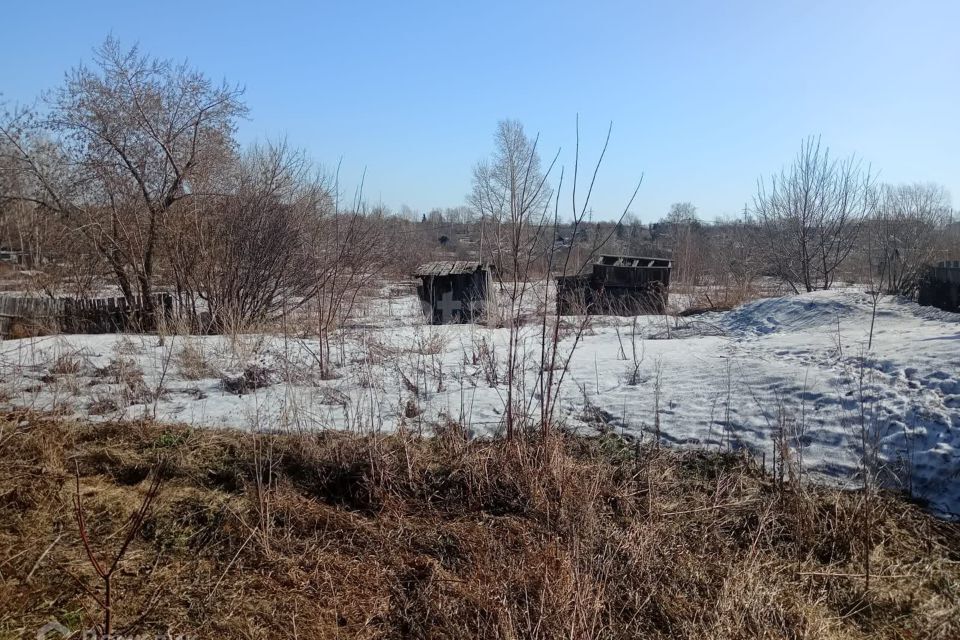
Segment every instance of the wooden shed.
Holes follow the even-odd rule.
[[[934,306],[947,311],[960,312],[960,261],[955,260],[941,262],[930,268],[921,283],[918,295],[918,303],[927,306]]]
[[[417,290],[424,314],[431,324],[444,324],[476,322],[485,317],[487,309],[495,309],[495,289],[491,267],[480,262],[472,261],[443,261],[424,264],[416,270],[415,275],[420,281]]]
[[[668,299],[672,263],[670,259],[647,257],[607,255],[601,255],[592,266],[592,272],[582,275],[557,277],[557,314],[567,315],[584,313],[602,315],[634,315],[664,312]]]

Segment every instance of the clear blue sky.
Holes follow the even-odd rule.
[[[820,134],[836,154],[858,153],[880,171],[885,181],[939,181],[960,199],[960,2],[862,0],[641,2],[309,2],[57,2],[14,0],[5,6],[0,51],[0,90],[7,101],[26,102],[61,81],[64,70],[86,59],[108,33],[162,58],[188,59],[210,76],[244,84],[251,115],[241,126],[242,141],[285,135],[321,163],[332,167],[342,155],[345,179],[355,181],[366,166],[368,199],[421,209],[462,204],[469,189],[471,165],[490,151],[495,122],[507,117],[520,119],[531,133],[540,131],[544,153],[562,147],[561,163],[572,164],[575,115],[580,113],[584,156],[595,157],[609,120],[614,122],[612,143],[593,204],[597,218],[617,216],[641,171],[646,177],[633,210],[646,221],[658,219],[673,201],[692,201],[705,219],[741,211],[755,189],[756,179],[788,162],[806,134]]]

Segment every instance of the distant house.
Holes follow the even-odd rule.
[[[947,311],[960,312],[960,261],[942,261],[929,269],[921,284],[918,295],[918,303],[927,306],[934,306]]]
[[[662,313],[667,306],[672,265],[671,260],[660,258],[608,255],[601,255],[592,266],[592,272],[582,275],[557,277],[557,314],[562,315],[580,314],[617,315],[636,315],[650,313]]]
[[[485,315],[487,310],[495,308],[495,290],[490,266],[477,261],[443,261],[428,263],[420,266],[414,274],[420,281],[417,289],[422,308],[425,316],[431,324],[444,324],[476,322]]]

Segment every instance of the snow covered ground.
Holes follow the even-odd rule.
[[[746,448],[770,464],[776,432],[787,432],[796,458],[802,457],[804,474],[856,486],[863,434],[878,450],[884,479],[928,501],[936,511],[960,513],[960,316],[889,298],[879,300],[872,349],[867,350],[873,299],[862,291],[847,289],[755,301],[731,311],[678,319],[665,317],[596,318],[576,351],[561,393],[560,416],[569,427],[586,430],[608,428],[648,440],[658,427],[663,442],[680,446]],[[460,421],[480,435],[502,427],[506,389],[503,372],[508,330],[473,326],[424,326],[414,297],[406,296],[373,305],[334,341],[335,376],[321,380],[315,357],[320,348],[315,340],[270,335],[177,337],[99,335],[45,337],[0,343],[1,395],[9,404],[112,419],[148,416],[164,421],[245,428],[390,430],[398,427],[421,428],[444,416]],[[224,388],[222,375],[237,375],[254,363],[262,366],[271,384],[239,395]],[[539,352],[538,327],[522,328],[527,398],[533,398]]]

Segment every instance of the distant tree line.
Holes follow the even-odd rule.
[[[526,135],[520,122],[505,120],[496,127],[493,154],[473,167],[471,190],[464,205],[420,211],[366,206],[360,190],[345,204],[337,173],[324,172],[284,139],[241,148],[236,137],[237,122],[248,114],[240,87],[214,81],[187,65],[156,59],[109,38],[97,49],[92,64],[74,67],[37,108],[10,108],[0,119],[0,242],[30,257],[35,287],[48,295],[90,296],[108,288],[129,299],[163,290],[174,293],[189,320],[210,330],[227,331],[275,319],[294,309],[310,309],[320,332],[330,332],[349,311],[360,290],[385,274],[408,275],[419,261],[432,258],[477,259],[493,262],[504,277],[536,278],[579,270],[599,252],[672,257],[675,283],[745,287],[766,276],[798,292],[830,287],[842,280],[872,281],[890,293],[913,295],[929,262],[958,256],[958,229],[946,190],[933,184],[885,185],[858,158],[835,158],[817,137],[805,140],[790,165],[761,182],[749,206],[740,217],[704,222],[693,203],[677,202],[654,222],[644,224],[628,210],[598,215],[582,204],[590,199],[586,184],[572,211],[561,215],[556,195],[565,178],[552,161],[541,163],[538,138]]]

